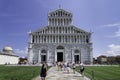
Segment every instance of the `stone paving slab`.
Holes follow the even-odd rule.
[[[53,67],[49,69],[47,73],[46,80],[91,80],[89,79],[90,78],[84,77],[79,73],[77,72],[76,71],[74,75],[72,68],[71,70],[70,68],[70,73],[67,73],[67,71],[57,71],[59,70],[55,67]],[[32,80],[41,80],[40,76],[37,77]]]

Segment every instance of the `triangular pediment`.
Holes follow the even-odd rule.
[[[69,12],[65,10],[61,9],[57,9],[57,10],[50,12],[48,16],[58,16],[58,17],[62,16],[66,17],[64,16],[70,17],[71,16],[72,18],[72,13]],[[61,16],[61,14],[62,14],[62,15]]]

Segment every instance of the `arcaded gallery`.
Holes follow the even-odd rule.
[[[60,8],[54,11],[50,11],[52,12],[48,13],[48,25],[35,31],[29,33],[29,38],[28,55],[28,62],[31,63],[41,64],[43,62],[47,62],[49,64],[53,63],[57,61],[61,61],[68,62],[77,63],[82,62],[86,64],[92,64],[93,60],[92,61],[93,55],[93,50],[91,38],[92,33],[90,32],[88,32],[77,27],[72,24],[72,17],[73,17],[72,13],[69,12],[63,9]]]

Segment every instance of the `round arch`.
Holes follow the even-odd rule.
[[[47,50],[46,49],[42,49],[41,52],[41,63],[46,62],[47,62]]]
[[[74,62],[78,64],[80,61],[81,63],[81,53],[79,49],[75,49],[74,52]]]
[[[56,49],[64,49],[64,47],[60,45],[59,47],[58,45]]]
[[[55,61],[60,62],[64,61],[65,59],[65,50],[64,46],[63,46],[60,45],[56,47],[55,54]]]

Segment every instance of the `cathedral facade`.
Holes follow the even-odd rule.
[[[76,63],[82,62],[86,64],[92,64],[93,60],[92,61],[93,55],[92,49],[93,50],[92,46],[91,37],[92,33],[81,29],[73,25],[72,24],[72,13],[69,12],[60,8],[56,10],[49,13],[48,14],[48,25],[43,28],[37,30],[29,33],[29,37],[28,54],[28,62],[31,63],[37,63],[39,64],[43,62],[47,62],[48,64],[60,61]]]

